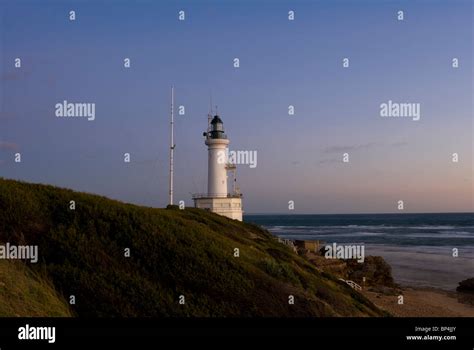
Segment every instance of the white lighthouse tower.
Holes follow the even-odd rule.
[[[237,220],[242,221],[242,196],[236,185],[236,180],[235,176],[236,170],[235,164],[229,164],[227,157],[228,152],[227,149],[230,142],[225,134],[222,119],[216,114],[209,123],[207,132],[204,133],[205,139],[205,143],[208,147],[208,192],[205,194],[197,194],[193,195],[195,207],[207,210]],[[233,173],[233,184],[231,193],[228,190],[228,183],[227,185],[228,172]]]

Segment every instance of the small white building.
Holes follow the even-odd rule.
[[[236,185],[236,180],[235,175],[236,169],[235,164],[228,163],[227,154],[227,149],[229,142],[223,128],[223,122],[219,116],[215,115],[209,124],[207,132],[204,132],[205,139],[205,143],[208,147],[208,192],[205,194],[194,194],[193,197],[195,207],[207,210],[237,220],[242,221],[243,210],[242,209],[242,196]],[[227,181],[229,171],[233,174],[233,187],[231,192],[228,191],[228,186]]]

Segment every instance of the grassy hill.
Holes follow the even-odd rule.
[[[271,234],[257,226],[235,221],[197,209],[155,209],[126,204],[102,197],[44,185],[31,184],[0,178],[0,242],[15,244],[36,244],[40,247],[38,264],[19,263],[23,277],[39,283],[51,298],[45,311],[24,308],[26,313],[48,315],[56,314],[82,316],[121,316],[125,317],[146,316],[160,317],[201,316],[378,316],[385,315],[363,296],[328,274],[319,273],[311,263],[276,241]],[[38,293],[25,292],[23,297],[25,304],[36,305],[41,297]],[[70,294],[75,296],[77,303],[64,310],[64,300],[69,300]],[[295,305],[288,304],[288,295],[294,295]],[[76,210],[69,210],[70,200],[75,200]],[[240,248],[240,257],[234,257],[234,248]],[[0,310],[15,316],[16,310]],[[181,295],[185,297],[185,305],[178,303]],[[2,271],[3,275],[14,274],[14,271]],[[130,257],[126,257],[124,251],[130,248]]]

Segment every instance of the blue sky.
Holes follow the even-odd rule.
[[[470,1],[98,1],[0,1],[0,176],[61,186],[100,194],[133,203],[159,207],[167,204],[169,87],[175,85],[176,105],[185,105],[185,116],[176,115],[176,198],[192,205],[190,193],[207,191],[207,153],[201,133],[206,127],[210,94],[223,120],[233,150],[257,150],[258,167],[239,166],[238,175],[246,212],[288,212],[288,200],[294,200],[296,213],[322,213],[397,212],[396,201],[404,199],[406,212],[473,211],[472,34],[472,5]],[[379,105],[387,100],[421,103],[421,120],[380,118]],[[55,118],[54,105],[62,101],[96,103],[96,120]],[[22,163],[13,163],[13,153],[22,152]],[[397,21],[396,16],[399,9],[405,11],[405,21]],[[69,10],[76,10],[76,22],[68,21]],[[451,163],[451,153],[459,153],[460,163]],[[186,11],[186,21],[178,21],[178,10]],[[14,68],[14,58],[22,58],[22,69]],[[342,68],[342,58],[350,57],[350,68]],[[345,149],[351,157],[347,165],[341,161]],[[295,21],[287,21],[288,10],[295,10]],[[459,58],[460,68],[452,69],[452,57]],[[123,163],[123,153],[131,153],[131,163]],[[131,67],[125,70],[122,59],[131,58]],[[295,105],[295,116],[288,116],[288,105]],[[233,68],[233,58],[240,58],[240,69]]]

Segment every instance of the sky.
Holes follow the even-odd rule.
[[[168,173],[170,86],[175,85],[175,106],[185,106],[185,115],[175,114],[175,201],[183,200],[188,207],[192,205],[191,194],[207,191],[207,152],[202,133],[206,129],[211,95],[224,124],[232,150],[257,151],[258,166],[238,165],[237,174],[245,213],[398,213],[398,200],[404,200],[404,212],[474,212],[473,175],[473,102],[472,35],[473,12],[472,1],[265,1],[261,0],[191,1],[47,1],[0,0],[0,177],[61,186],[147,206],[162,207],[168,203]],[[95,120],[55,117],[55,105],[63,101],[95,103]],[[421,119],[380,117],[380,105],[389,101],[420,104]],[[397,21],[397,11],[404,10],[404,21]],[[452,58],[459,58],[459,68],[452,68]],[[77,13],[75,21],[68,20],[71,9]],[[185,21],[177,20],[180,10],[185,11]],[[288,105],[295,106],[295,115],[288,115]],[[14,162],[14,153],[21,153],[21,163]],[[295,11],[295,20],[288,21],[289,10]],[[349,58],[349,68],[343,68],[342,58]],[[452,162],[452,153],[459,153],[459,162]],[[124,152],[131,155],[130,163],[124,163]],[[15,58],[21,58],[21,68],[15,68]],[[130,68],[124,68],[124,58],[130,58]],[[349,153],[349,163],[343,163],[343,153]],[[234,58],[239,58],[240,67],[234,68]],[[294,210],[290,212],[288,202],[294,201]]]

